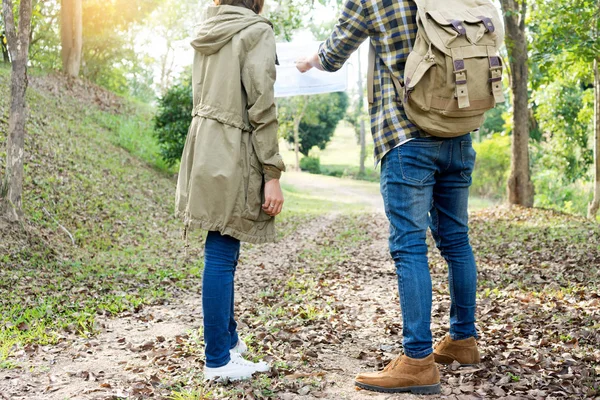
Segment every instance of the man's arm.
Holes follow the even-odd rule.
[[[333,72],[339,70],[351,55],[369,35],[367,24],[367,19],[365,18],[361,0],[348,0],[343,7],[340,19],[334,30],[327,40],[320,47],[318,53],[297,60],[296,65],[299,71],[303,73],[313,68],[325,71]]]

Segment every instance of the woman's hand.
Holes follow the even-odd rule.
[[[282,210],[283,205],[284,201],[283,194],[280,185],[279,179],[272,179],[265,183],[265,202],[262,206],[265,213],[273,217],[279,214]]]

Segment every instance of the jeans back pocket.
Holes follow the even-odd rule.
[[[439,157],[442,144],[441,140],[421,139],[414,139],[400,146],[399,151],[400,165],[403,178],[408,181],[416,183],[423,184],[433,177],[437,168],[436,164]]]

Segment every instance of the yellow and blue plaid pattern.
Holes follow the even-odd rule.
[[[328,71],[335,71],[341,68],[345,62],[364,40],[370,37],[377,54],[374,73],[373,102],[370,108],[371,128],[374,141],[375,166],[379,163],[386,153],[409,139],[426,135],[408,120],[397,94],[391,76],[392,72],[398,78],[403,76],[405,64],[415,39],[417,28],[416,22],[417,6],[412,0],[348,0],[343,7],[339,21],[330,37],[320,46],[319,55],[323,68]]]

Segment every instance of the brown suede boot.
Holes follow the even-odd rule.
[[[456,361],[465,366],[474,365],[480,363],[480,356],[475,338],[473,337],[461,340],[452,340],[448,334],[434,349],[434,355],[436,363],[445,364],[450,364]]]
[[[440,393],[440,382],[439,371],[434,361],[433,353],[422,359],[415,359],[404,356],[399,356],[385,367],[383,371],[370,373],[359,373],[355,379],[355,385],[360,388],[372,391],[387,393],[396,393],[409,392],[415,394],[436,394]]]

